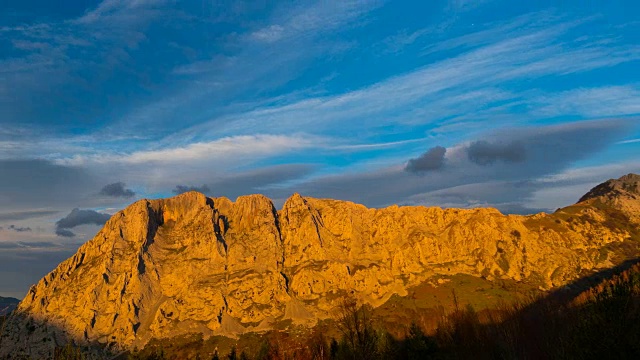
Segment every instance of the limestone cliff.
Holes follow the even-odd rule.
[[[636,246],[622,251],[622,244],[636,244],[640,200],[623,185],[608,190],[596,188],[578,204],[547,214],[527,216],[503,215],[498,210],[486,208],[468,210],[393,206],[382,209],[371,209],[350,202],[309,198],[294,194],[278,212],[269,199],[261,195],[241,196],[234,203],[226,198],[209,198],[200,193],[190,192],[168,199],[139,201],[114,215],[99,233],[30,290],[6,326],[0,348],[0,355],[27,353],[36,357],[50,357],[53,347],[71,340],[78,344],[98,344],[112,351],[143,346],[152,338],[166,338],[191,333],[233,336],[243,332],[269,329],[271,323],[289,319],[295,323],[312,324],[318,319],[329,317],[343,295],[351,292],[362,301],[377,307],[395,294],[405,295],[408,289],[438,275],[463,273],[490,279],[505,278],[534,282],[546,289],[563,285],[589,270],[612,266],[638,250]],[[621,178],[621,183],[628,184],[638,177]]]

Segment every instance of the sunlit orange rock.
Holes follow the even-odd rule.
[[[362,302],[378,306],[395,294],[406,295],[408,289],[440,275],[468,274],[493,280],[501,278],[532,282],[546,289],[565,284],[589,270],[612,266],[637,253],[622,245],[637,237],[640,209],[637,175],[629,175],[596,187],[579,203],[550,214],[543,213],[529,216],[503,215],[497,209],[485,208],[468,210],[394,206],[382,209],[370,209],[352,202],[309,198],[296,194],[287,200],[279,212],[268,198],[260,195],[242,196],[233,202],[226,198],[209,198],[200,193],[190,192],[168,199],[139,201],[114,215],[99,233],[31,289],[6,327],[0,348],[0,354],[26,354],[38,358],[50,356],[53,347],[71,340],[78,344],[100,344],[113,351],[144,346],[151,338],[167,338],[190,333],[235,336],[244,332],[266,330],[275,321],[291,319],[294,323],[312,325],[318,319],[330,317],[344,294],[352,293]]]

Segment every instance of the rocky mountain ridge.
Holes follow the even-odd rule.
[[[210,198],[200,193],[190,192],[169,199],[141,200],[114,215],[99,233],[30,290],[7,325],[0,343],[0,356],[11,353],[42,357],[51,356],[54,347],[70,341],[80,344],[98,344],[112,352],[143,346],[152,339],[168,338],[191,333],[232,336],[245,332],[266,330],[283,321],[311,325],[319,319],[329,318],[345,294],[353,294],[360,302],[378,306],[395,294],[405,296],[410,288],[440,275],[467,274],[488,279],[509,279],[532,282],[547,289],[566,284],[587,271],[612,266],[637,253],[640,202],[631,185],[638,175],[630,175],[595,188],[577,204],[559,210],[555,213],[526,216],[504,215],[495,209],[449,209],[393,206],[382,209],[371,209],[351,202],[309,198],[294,193],[278,212],[269,198],[259,195],[241,196],[234,202],[226,198]]]
[[[4,316],[9,314],[10,313],[15,309],[20,301],[20,300],[14,298],[8,297],[0,297],[0,316]]]

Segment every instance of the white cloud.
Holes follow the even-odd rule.
[[[146,151],[137,152],[123,158],[124,162],[135,164],[139,163],[154,162],[170,162],[193,161],[215,158],[223,158],[230,157],[234,158],[248,156],[263,157],[300,149],[309,148],[315,145],[315,141],[299,137],[276,135],[254,135],[250,136],[240,136],[228,137],[209,142],[191,144],[186,147],[162,150]]]
[[[629,139],[631,140],[627,140],[618,142],[618,144],[629,144],[636,143],[640,142],[640,139]]]
[[[583,88],[575,89],[559,93],[554,96],[544,96],[533,100],[533,104],[539,105],[534,112],[544,116],[552,116],[581,115],[587,117],[619,116],[640,114],[640,87],[632,85],[625,86],[616,86],[593,88]]]
[[[82,16],[72,21],[79,24],[90,24],[103,21],[112,21],[127,20],[140,21],[139,17],[142,15],[139,11],[144,10],[149,11],[155,9],[159,6],[167,3],[167,0],[103,0],[98,6],[87,12]]]
[[[251,38],[252,37],[257,40],[269,43],[277,41],[282,38],[284,30],[283,26],[277,25],[271,25],[259,30],[251,34]]]
[[[186,165],[203,161],[223,163],[234,162],[240,159],[250,158],[257,159],[293,151],[319,146],[320,139],[301,135],[294,136],[276,135],[249,135],[245,136],[234,136],[221,138],[213,141],[193,143],[182,147],[138,151],[127,154],[102,154],[59,159],[58,164],[73,165],[86,165],[110,163],[128,164],[133,165],[154,163],[175,164],[181,164]]]

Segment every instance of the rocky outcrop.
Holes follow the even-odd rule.
[[[634,174],[629,174],[617,179],[611,179],[595,187],[582,197],[579,201],[593,206],[602,208],[603,206],[615,209],[621,211],[623,215],[628,217],[630,221],[637,225],[640,224],[640,175]]]
[[[615,208],[615,214],[602,202],[593,207],[593,198],[554,213],[528,216],[503,215],[498,210],[487,208],[468,210],[393,206],[382,209],[371,209],[350,202],[309,198],[294,194],[278,212],[269,199],[259,195],[243,196],[233,202],[226,198],[209,198],[200,193],[190,192],[168,199],[139,201],[114,215],[97,235],[31,289],[7,324],[0,348],[0,355],[26,353],[35,357],[49,357],[54,346],[70,341],[80,344],[98,344],[112,351],[143,346],[152,338],[167,338],[190,333],[233,336],[243,332],[268,330],[274,322],[288,320],[306,325],[330,316],[345,294],[354,294],[362,302],[378,306],[395,294],[406,295],[408,289],[437,276],[461,273],[492,279],[504,278],[534,282],[546,289],[565,284],[588,270],[610,266],[621,259],[616,253],[614,245],[632,241],[636,233],[619,216],[638,217],[637,199],[627,200],[637,205]]]
[[[592,189],[579,200],[580,203],[591,199],[602,198],[612,200],[622,197],[629,197],[636,200],[640,193],[640,175],[634,174],[627,174],[618,179],[611,179],[598,185]]]

